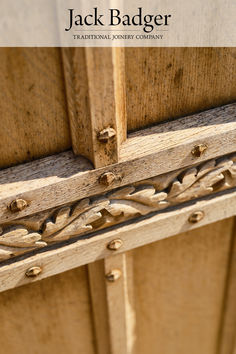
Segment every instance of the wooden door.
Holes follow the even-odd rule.
[[[236,157],[236,99],[235,64],[236,52],[234,48],[96,48],[1,48],[0,53],[2,66],[0,71],[1,79],[0,117],[1,121],[0,158],[0,211],[1,215],[0,258],[0,307],[2,322],[1,353],[36,353],[189,354],[231,354],[235,352],[236,312],[234,297],[236,286],[235,265],[236,253],[235,243]]]

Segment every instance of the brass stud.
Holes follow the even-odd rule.
[[[114,173],[110,172],[105,172],[107,173],[102,174],[99,179],[99,183],[100,183],[107,186],[111,185],[117,178],[116,177]]]
[[[105,277],[106,277],[107,281],[112,282],[114,282],[118,280],[121,276],[121,271],[118,269],[115,269],[111,270],[111,271],[107,273]]]
[[[115,239],[111,241],[110,241],[108,245],[107,246],[108,249],[114,251],[118,250],[123,244],[123,241],[120,239]]]
[[[197,145],[193,148],[191,152],[194,157],[201,157],[208,147],[206,144],[201,144]]]
[[[200,221],[204,218],[204,214],[205,215],[203,211],[196,211],[194,212],[190,215],[190,216],[188,220],[191,223],[196,223]]]
[[[10,205],[9,208],[12,212],[18,212],[24,210],[28,205],[27,201],[26,201],[23,199],[15,199],[17,200],[13,200]]]
[[[38,266],[34,266],[26,270],[25,275],[28,277],[35,277],[39,275],[42,271],[42,268]]]
[[[113,128],[109,127],[106,128],[99,132],[97,137],[100,142],[105,143],[106,143],[112,139],[116,136],[116,132]]]

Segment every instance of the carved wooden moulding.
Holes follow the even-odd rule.
[[[48,245],[111,226],[142,215],[161,210],[177,204],[231,188],[236,186],[236,153],[230,155],[202,163],[198,165],[175,171],[139,182],[110,192],[104,195],[83,199],[72,204],[59,207],[40,213],[3,224],[0,228],[0,261],[5,260],[11,257],[25,253]]]

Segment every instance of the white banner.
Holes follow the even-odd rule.
[[[114,0],[6,0],[0,0],[0,46],[34,46],[59,46],[63,47],[92,46],[106,47],[111,46],[142,47],[219,47],[223,46],[230,47],[236,47],[236,0],[148,0],[138,1],[128,0],[124,1]]]

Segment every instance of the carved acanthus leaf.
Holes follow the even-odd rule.
[[[86,200],[86,208],[83,204],[81,201],[82,209],[80,209],[77,204],[73,210],[72,208],[72,215],[70,212],[71,208],[67,207],[60,210],[56,213],[54,221],[50,220],[50,219],[45,222],[45,228],[42,234],[43,239],[47,241],[52,242],[60,241],[69,239],[70,237],[84,233],[93,229],[91,224],[98,219],[102,217],[101,211],[109,204],[109,200],[100,200],[89,204],[89,200]]]
[[[44,212],[22,219],[16,220],[14,223],[2,225],[2,233],[0,230],[0,259],[6,259],[19,254],[56,242],[69,239],[73,237],[104,228],[128,220],[137,216],[143,215],[166,208],[171,205],[175,205],[179,203],[220,191],[236,186],[236,154],[215,160],[211,160],[189,168],[171,172],[166,174],[135,183],[134,185],[121,188],[111,192],[104,196],[91,198],[86,198],[73,204],[54,209],[50,212]]]

